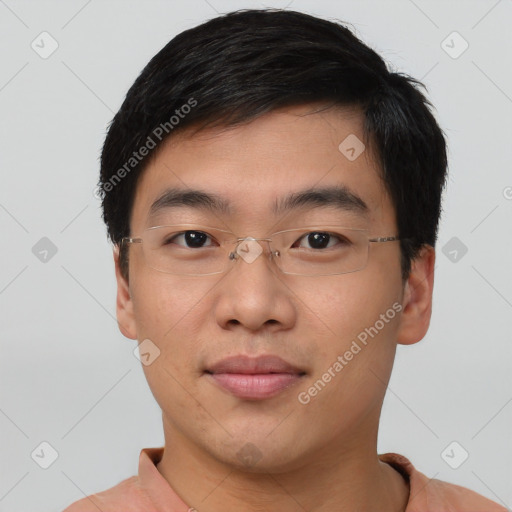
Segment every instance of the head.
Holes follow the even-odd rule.
[[[118,291],[117,310],[120,329],[128,338],[151,341],[161,353],[144,371],[168,427],[215,457],[235,464],[238,451],[248,442],[258,447],[271,469],[292,467],[322,449],[358,429],[373,438],[397,343],[410,344],[424,337],[430,320],[435,244],[447,166],[445,140],[417,80],[389,70],[383,59],[342,25],[293,11],[249,10],[226,14],[178,35],[153,57],[136,80],[110,126],[101,157],[102,212],[114,250]],[[218,227],[240,236],[267,237],[269,233],[310,225],[339,223],[367,231],[370,236],[398,236],[399,242],[370,244],[367,265],[355,273],[318,277],[283,275],[268,259],[260,258],[249,264],[238,259],[225,274],[210,276],[177,276],[147,266],[141,245],[120,243],[123,237],[139,237],[147,228],[170,221]],[[303,370],[302,381],[267,401],[240,400],[211,383],[205,370],[220,358],[235,355],[276,354]],[[204,198],[200,208],[197,193],[186,196],[179,208],[169,208],[150,218],[151,206],[169,189],[197,191],[222,199],[223,209]],[[300,208],[273,211],[285,197],[315,188]],[[325,203],[326,189],[343,189],[345,209]],[[357,155],[344,153],[346,140],[355,141]],[[281,424],[292,405],[298,411]],[[346,207],[350,201],[363,203],[364,208]],[[313,425],[310,418],[322,418]]]

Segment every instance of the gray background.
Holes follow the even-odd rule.
[[[137,343],[120,335],[115,318],[115,285],[112,254],[100,216],[100,203],[93,194],[98,174],[98,158],[107,125],[142,67],[174,35],[224,11],[250,7],[285,7],[350,22],[358,35],[398,69],[424,81],[450,143],[450,173],[439,240],[432,325],[426,339],[417,345],[399,349],[383,412],[379,452],[395,451],[409,457],[419,470],[430,476],[464,485],[512,508],[512,338],[510,324],[512,309],[511,234],[512,200],[511,146],[512,86],[510,26],[512,18],[512,0],[490,1],[266,1],[190,0],[173,2],[74,0],[65,2],[0,0],[0,173],[0,225],[2,240],[0,276],[1,347],[0,446],[0,511],[59,511],[72,501],[107,488],[136,473],[140,448],[163,445],[160,413],[133,352]],[[440,456],[453,440],[469,453],[469,458],[455,470]],[[48,50],[51,42],[38,35],[45,30],[58,42],[58,49],[45,60],[31,47],[32,41]],[[39,445],[46,440],[59,454],[49,469],[42,469],[30,455],[35,449],[41,464],[50,452]],[[47,236],[58,251],[41,262],[40,239]],[[462,452],[457,445],[450,458],[457,462]],[[470,47],[459,56],[466,40]]]

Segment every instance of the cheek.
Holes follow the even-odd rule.
[[[318,278],[308,286],[304,285],[294,290],[302,304],[301,309],[308,318],[308,323],[312,322],[341,343],[356,336],[367,327],[372,325],[391,307],[399,295],[397,290],[388,279],[383,278],[383,270],[379,273],[363,272],[334,276],[325,276],[325,282]]]
[[[395,299],[396,290],[384,282],[380,283],[372,275],[354,274],[340,276],[338,286],[334,285],[331,277],[330,287],[325,286],[321,292],[310,290],[300,297],[313,311],[304,322],[310,339],[315,339],[316,348],[314,373],[308,383],[311,387],[301,391],[311,392],[310,415],[321,417],[328,431],[339,432],[357,423],[380,407],[392,368],[395,353],[400,304]]]
[[[301,291],[300,298],[308,307],[303,310],[308,313],[303,324],[310,340],[315,346],[316,359],[315,370],[315,380],[330,370],[337,374],[336,382],[345,384],[338,387],[335,383],[331,391],[336,394],[335,387],[343,394],[343,389],[358,387],[360,395],[367,394],[366,399],[367,403],[380,396],[382,385],[379,381],[387,382],[392,368],[396,347],[396,339],[400,315],[399,291],[388,278],[382,278],[382,269],[379,273],[363,272],[330,277],[325,286],[317,286]],[[333,368],[340,355],[343,362]]]
[[[198,367],[198,355],[201,351],[201,347],[207,342],[202,334],[208,313],[211,309],[208,304],[210,297],[209,291],[215,284],[204,279],[200,280],[182,278],[149,271],[134,284],[133,302],[139,342],[148,339],[156,346],[158,355],[151,364],[142,366],[150,388],[157,402],[163,410],[171,414],[190,407],[190,395],[183,391],[184,388],[194,395],[195,378]]]
[[[163,400],[177,405],[182,398],[183,390],[180,385],[192,391],[199,370],[200,354],[208,342],[204,335],[204,326],[211,322],[208,317],[212,310],[210,291],[216,283],[207,279],[179,278],[169,275],[159,275],[155,272],[149,272],[134,287],[134,314],[136,319],[139,342],[148,339],[157,347],[155,351],[159,354],[152,364],[143,366],[146,378],[158,403],[163,407]]]
[[[150,270],[143,274],[138,274],[138,280],[134,283],[132,298],[134,306],[134,313],[140,340],[148,338],[160,341],[164,348],[173,342],[180,333],[185,331],[188,337],[192,337],[194,330],[199,328],[204,321],[205,304],[209,299],[209,291],[215,284],[205,279],[179,277]]]

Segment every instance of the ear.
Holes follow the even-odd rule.
[[[410,274],[406,282],[404,290],[403,307],[397,339],[398,343],[406,345],[413,344],[421,340],[426,335],[430,322],[432,310],[432,299],[434,275],[435,253],[435,249],[429,245],[425,245],[420,251],[417,257],[412,261]]]
[[[130,293],[129,284],[127,280],[122,276],[121,271],[119,257],[119,246],[115,245],[113,253],[117,286],[116,312],[119,329],[124,336],[131,339],[137,339],[137,334],[135,318],[133,308],[133,302]]]

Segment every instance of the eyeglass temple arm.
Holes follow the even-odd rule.
[[[135,238],[127,237],[123,237],[120,242],[122,243],[120,244],[127,243],[142,243],[142,238]]]
[[[369,242],[380,243],[385,242],[401,240],[400,239],[398,236],[389,236],[387,237],[378,237],[369,239]]]

